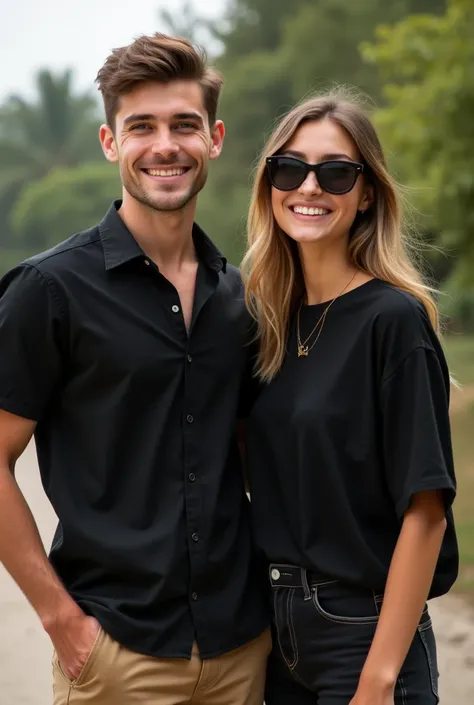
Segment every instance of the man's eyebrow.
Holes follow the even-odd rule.
[[[181,112],[173,115],[171,119],[176,120],[193,120],[199,123],[200,125],[204,124],[204,120],[200,114],[196,112]],[[147,121],[156,121],[156,116],[152,114],[146,113],[139,114],[135,113],[128,116],[124,119],[124,125],[130,124],[134,122]]]
[[[148,114],[142,113],[144,114],[132,114],[128,116],[124,119],[124,125],[126,125],[134,122],[145,121],[155,120],[155,116],[152,114]]]
[[[204,123],[202,116],[198,113],[194,112],[182,112],[184,113],[180,113],[173,115],[173,119],[184,120],[194,120],[202,124]]]

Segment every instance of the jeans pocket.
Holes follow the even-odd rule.
[[[336,586],[327,587],[325,595],[325,585],[312,587],[312,598],[313,604],[319,616],[329,622],[346,625],[350,624],[357,625],[375,625],[379,618],[379,596],[369,590],[353,591],[352,594],[344,594],[344,590]]]
[[[60,662],[56,650],[53,654],[53,667],[55,667],[70,686],[76,687],[84,683],[93,664],[96,659],[102,643],[106,634],[101,627],[98,632],[90,652],[78,676],[74,679],[69,678],[66,674]]]
[[[437,662],[437,652],[435,636],[433,631],[431,619],[427,610],[426,609],[417,630],[418,635],[422,643],[424,652],[426,656],[427,660],[430,677],[432,691],[434,696],[439,700],[438,683],[439,676]]]
[[[276,634],[280,652],[288,668],[293,669],[296,665],[298,661],[298,652],[294,627],[293,622],[293,603],[295,588],[279,588],[274,590],[274,622]]]

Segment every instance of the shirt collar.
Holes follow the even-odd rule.
[[[122,265],[134,259],[145,258],[145,254],[124,223],[118,212],[122,203],[121,199],[113,202],[99,226],[99,230],[102,243],[106,270],[110,270]],[[210,268],[216,271],[226,271],[227,260],[210,239],[198,225],[194,223],[192,234],[198,259]]]

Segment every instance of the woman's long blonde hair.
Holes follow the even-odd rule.
[[[338,91],[304,100],[283,117],[267,141],[257,165],[248,219],[248,248],[242,263],[242,270],[246,286],[246,303],[258,326],[259,352],[257,371],[261,379],[269,381],[278,373],[285,355],[290,317],[304,293],[304,282],[296,244],[279,227],[273,215],[271,199],[271,187],[266,171],[266,158],[280,152],[304,122],[329,118],[341,126],[352,138],[367,166],[374,192],[374,202],[363,217],[355,221],[349,244],[349,255],[354,265],[368,274],[394,285],[416,297],[424,306],[435,330],[439,329],[438,309],[433,296],[433,289],[425,284],[414,262],[413,249],[402,227],[400,190],[387,168],[382,148],[374,127],[359,101]]]

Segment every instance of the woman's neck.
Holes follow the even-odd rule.
[[[304,243],[299,245],[299,251],[306,292],[307,304],[316,304],[334,299],[344,287],[353,288],[360,284],[358,270],[350,260],[346,244],[340,248],[330,247],[322,248],[319,243]]]

